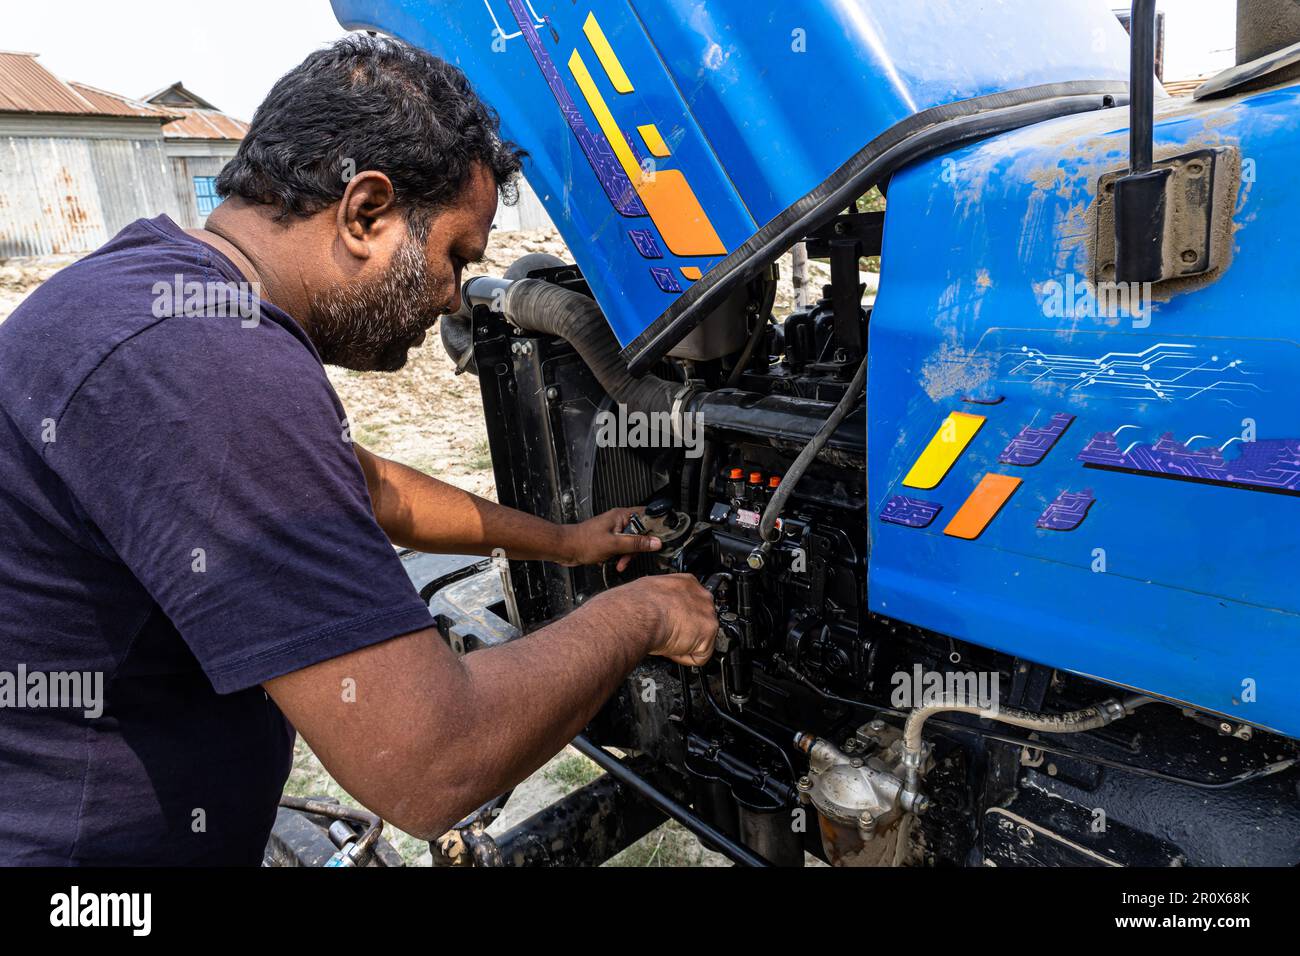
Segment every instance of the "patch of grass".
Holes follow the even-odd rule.
[[[555,785],[564,788],[566,792],[570,792],[588,784],[601,775],[602,771],[593,761],[582,755],[566,755],[544,772],[545,779]]]
[[[492,460],[488,441],[484,439],[476,443],[471,450],[468,462],[468,467],[473,470],[487,470],[492,468]]]
[[[353,441],[369,449],[373,450],[382,447],[388,437],[391,425],[387,424],[371,424],[363,422],[351,422],[350,428]]]
[[[718,856],[708,852],[693,836],[690,832],[674,821],[668,821],[603,864],[612,867],[696,867],[713,862],[708,858]]]

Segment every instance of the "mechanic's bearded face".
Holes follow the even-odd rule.
[[[406,365],[409,349],[422,344],[426,333],[443,313],[452,311],[453,300],[458,300],[459,272],[448,269],[446,275],[435,275],[430,267],[425,246],[415,235],[407,234],[385,272],[377,278],[340,285],[312,297],[310,319],[313,341],[324,363],[361,371],[395,371]]]
[[[497,187],[489,171],[478,167],[457,203],[433,213],[389,211],[403,220],[399,229],[384,231],[399,238],[387,245],[387,263],[381,266],[372,258],[379,271],[368,276],[349,276],[310,296],[309,325],[312,340],[325,363],[360,371],[396,371],[406,364],[410,348],[421,345],[440,315],[459,309],[462,267],[482,258],[497,205]]]

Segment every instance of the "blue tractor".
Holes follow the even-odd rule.
[[[610,773],[507,834],[484,833],[491,805],[450,835],[463,860],[514,865],[600,861],[669,815],[739,863],[886,865],[1293,865],[1300,861],[1300,586],[1300,342],[1286,315],[1300,280],[1290,236],[1300,218],[1300,2],[1238,0],[1237,64],[1181,100],[1167,97],[1154,78],[1155,0],[1136,0],[1128,34],[1104,1],[826,0],[796,4],[756,0],[332,0],[342,24],[394,35],[459,65],[501,116],[503,134],[529,151],[526,174],[576,261],[522,260],[505,276],[472,279],[442,338],[458,367],[479,375],[500,501],[563,522],[640,501],[634,531],[654,531],[666,546],[623,572],[515,562],[422,581],[443,634],[463,653],[528,631],[630,575],[691,571],[715,592],[721,627],[717,657],[704,668],[646,662],[576,743]],[[830,283],[785,315],[775,308],[779,261],[796,247],[829,264]],[[879,256],[878,292],[866,297],[862,261]]]

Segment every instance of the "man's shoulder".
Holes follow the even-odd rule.
[[[236,385],[243,376],[264,384],[270,369],[287,378],[326,377],[304,335],[291,319],[260,300],[256,292],[200,244],[182,239],[143,219],[124,229],[106,246],[55,274],[28,297],[0,327],[0,404],[22,428],[58,419],[74,396],[93,375],[121,374],[123,366],[133,375],[190,381],[197,390],[208,376],[219,375],[227,386]]]

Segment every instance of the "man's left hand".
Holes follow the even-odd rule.
[[[579,524],[563,526],[563,552],[558,562],[566,566],[597,564],[621,555],[616,569],[621,572],[626,568],[636,554],[657,551],[661,548],[661,540],[651,535],[622,534],[635,509],[613,509]]]

